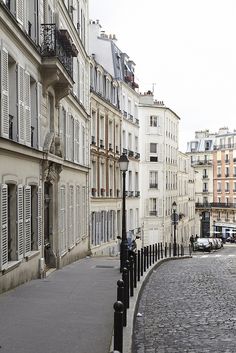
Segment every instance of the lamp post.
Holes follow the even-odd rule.
[[[126,173],[128,169],[129,159],[128,161],[127,155],[124,153],[120,156],[119,161],[120,171],[122,172],[123,182],[123,186],[122,207],[122,240],[120,246],[120,269],[121,273],[122,271],[125,266],[128,259],[128,244],[126,230],[126,192],[125,188],[126,180]]]
[[[172,205],[172,208],[173,212],[171,216],[172,222],[172,223],[174,226],[174,237],[173,252],[173,256],[176,256],[177,255],[176,236],[176,226],[178,222],[178,214],[176,213],[177,207],[177,205],[175,201],[174,201]]]

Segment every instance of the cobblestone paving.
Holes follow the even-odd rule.
[[[134,328],[133,353],[236,353],[236,246],[228,246],[223,249],[208,255],[196,255],[191,259],[171,261],[162,264],[151,276],[143,292],[139,304],[138,311],[143,317],[136,317]]]

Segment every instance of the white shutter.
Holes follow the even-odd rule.
[[[43,149],[43,144],[42,127],[42,87],[41,83],[38,82],[37,85],[37,116],[38,134],[38,149],[41,150]]]
[[[7,185],[3,184],[1,185],[0,186],[0,270],[3,270],[6,266],[8,262],[8,190]]]
[[[24,110],[24,68],[19,65],[17,66],[18,88],[18,141],[23,144],[24,144],[25,140],[25,129]]]
[[[87,164],[85,162],[85,146],[86,148],[85,143],[85,128],[86,127],[82,126],[82,163],[83,165]]]
[[[65,157],[68,161],[69,159],[69,155],[70,157],[69,150],[70,142],[69,125],[69,121],[70,117],[68,113],[66,111],[65,114]]]
[[[31,187],[29,186],[24,186],[24,252],[25,256],[27,256],[31,250]]]
[[[162,217],[163,211],[163,203],[162,205],[163,201],[160,197],[157,201],[158,201],[158,216],[161,217]]]
[[[88,70],[86,70],[85,77],[85,109],[88,110],[89,108],[89,79]]]
[[[61,186],[60,191],[60,245],[61,255],[66,249],[66,236],[65,231],[66,227],[66,223],[65,204],[65,187],[63,186]]]
[[[69,194],[68,196],[69,200],[68,204],[69,202],[69,227],[68,231],[69,235],[69,244],[70,248],[75,243],[74,238],[74,189],[72,185],[70,188],[69,186]]]
[[[42,244],[42,187],[40,186],[38,187],[37,200],[37,240],[38,248],[40,248]]]
[[[78,186],[76,186],[76,222],[75,239],[76,241],[80,240],[81,236],[81,228],[80,205],[80,187]]]
[[[78,87],[78,72],[77,57],[73,58],[73,77],[74,83],[73,88],[73,92],[77,97]]]
[[[19,259],[23,258],[24,248],[24,223],[23,196],[23,187],[22,185],[18,185],[17,190],[17,245],[18,259]]]
[[[77,163],[79,163],[79,139],[80,125],[79,121],[75,119],[74,122],[74,161]]]
[[[22,25],[24,24],[24,10],[25,12],[24,7],[24,1],[26,0],[16,0],[16,4],[15,2],[16,8],[16,18],[18,22]]]
[[[0,100],[1,106],[1,111],[0,115],[1,123],[0,127],[1,131],[1,136],[7,138],[9,137],[9,87],[8,66],[8,51],[4,48],[2,48],[1,53],[1,58],[0,65],[1,63],[0,72],[0,76],[1,82],[0,80],[1,86],[0,84],[1,102]]]
[[[27,146],[31,146],[31,106],[30,87],[30,76],[28,72],[25,72],[25,87],[24,91],[25,97],[24,101],[25,107],[25,141]]]

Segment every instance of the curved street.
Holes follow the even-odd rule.
[[[138,312],[143,316],[137,316],[134,327],[133,353],[236,353],[236,307],[235,303],[236,293],[236,246],[232,244],[210,254],[194,253],[193,258],[166,262],[154,271],[144,289],[138,307]]]

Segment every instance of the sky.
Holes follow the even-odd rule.
[[[144,1],[130,0],[89,0],[90,19],[94,20],[99,19],[102,29],[108,34],[115,34],[118,40],[117,45],[122,51],[127,53],[136,65],[136,72],[141,92],[154,89],[154,95],[155,99],[164,101],[165,105],[174,110],[181,119],[179,129],[180,142],[179,146],[181,151],[186,152],[187,142],[194,139],[195,131],[208,129],[212,132],[217,132],[220,127],[228,127],[232,132],[236,127],[236,91],[236,0],[148,0]]]

